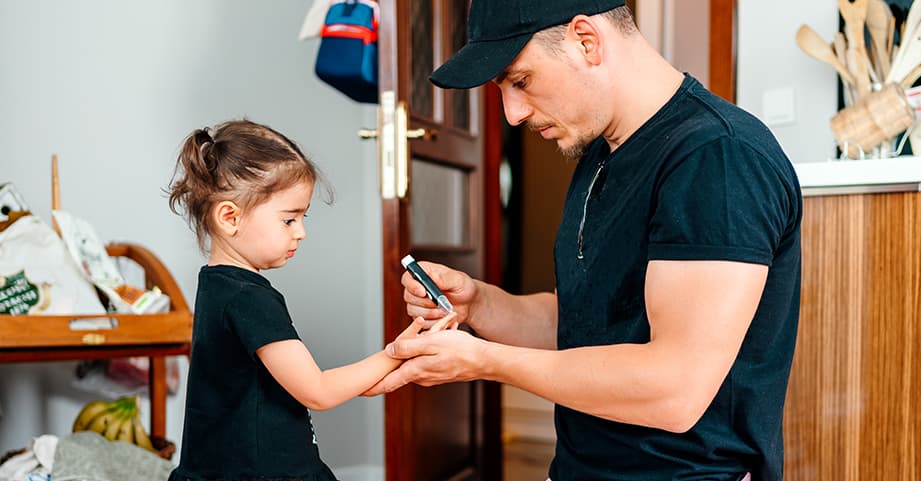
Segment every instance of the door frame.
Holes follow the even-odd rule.
[[[484,204],[482,210],[484,225],[481,239],[485,281],[497,284],[501,279],[501,206],[499,198],[498,167],[501,161],[502,137],[502,113],[497,90],[491,93],[487,87],[481,94],[485,96],[476,108],[486,109],[473,115],[484,115],[484,132],[481,132],[484,154],[479,191]],[[411,384],[385,396],[384,403],[385,476],[387,481],[402,481],[413,478],[412,467],[404,465],[406,460],[412,460],[417,453],[409,452],[415,436],[412,420],[415,411],[414,394],[420,387]],[[398,30],[396,23],[409,18],[409,3],[401,0],[377,0],[381,11],[378,41],[379,47],[379,89],[395,91],[398,101],[408,95],[401,87],[408,84],[411,61],[410,55],[400,55],[398,46],[410,44],[410,31],[405,28]],[[484,389],[477,390],[477,404],[484,408],[477,418],[470,419],[476,443],[482,443],[477,463],[482,469],[482,477],[476,481],[500,481],[502,476],[501,416],[500,387],[497,383],[481,381]],[[385,229],[382,238],[382,251],[384,259],[399,258],[412,248],[409,238],[398,233],[409,231],[410,204],[396,196],[391,199],[381,199],[382,225],[398,226],[398,229]],[[398,263],[388,262],[382,266],[383,294],[384,343],[388,342],[387,333],[400,332],[405,325],[390,325],[395,320],[407,318],[401,281],[404,270]],[[410,124],[428,128],[425,119],[410,119]],[[443,27],[436,22],[432,27],[438,31]],[[411,442],[404,443],[394,441],[407,439]],[[436,64],[441,61],[436,55]]]
[[[710,10],[709,15],[710,23],[709,46],[709,90],[733,104],[736,100],[737,27],[737,0],[710,0]]]

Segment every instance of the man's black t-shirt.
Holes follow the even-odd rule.
[[[335,481],[335,476],[320,459],[308,409],[291,396],[271,375],[255,353],[257,349],[272,342],[298,338],[281,294],[260,274],[233,266],[219,265],[201,267],[196,298],[192,344],[180,463],[170,476],[170,481],[288,480]]]
[[[768,265],[769,271],[763,295],[737,358],[711,405],[693,428],[681,434],[605,420],[557,405],[555,415],[558,443],[549,476],[555,481],[621,480],[736,480],[749,471],[755,481],[781,481],[783,456],[781,417],[796,335],[799,305],[801,192],[791,164],[768,129],[753,116],[711,94],[688,75],[671,100],[612,153],[603,137],[593,141],[573,175],[555,247],[558,304],[558,348],[649,342],[649,326],[644,297],[645,270],[650,260],[723,260]]]

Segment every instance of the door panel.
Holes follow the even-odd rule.
[[[470,232],[468,207],[470,194],[468,176],[466,171],[453,166],[437,164],[414,158],[411,163],[410,176],[413,181],[411,212],[411,243],[415,246],[424,245],[463,248],[470,245]]]
[[[484,152],[480,91],[448,91],[436,88],[427,80],[434,67],[465,43],[467,0],[380,0],[381,18],[379,42],[380,82],[383,113],[394,109],[385,106],[384,99],[395,99],[397,113],[401,102],[406,105],[409,131],[420,138],[408,142],[403,153],[399,138],[387,137],[402,129],[386,127],[389,117],[384,114],[378,128],[382,167],[382,183],[407,171],[409,180],[405,196],[400,197],[401,188],[382,187],[383,201],[384,342],[391,340],[410,322],[402,296],[400,259],[410,252],[416,259],[443,263],[484,279],[483,174]],[[497,425],[499,406],[496,384],[474,381],[427,388],[411,385],[385,396],[386,480],[390,481],[497,480],[501,478],[501,467],[493,453],[501,451]]]

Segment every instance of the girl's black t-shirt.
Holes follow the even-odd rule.
[[[170,476],[170,481],[288,480],[335,481],[335,476],[321,460],[308,409],[291,396],[271,375],[255,354],[257,349],[272,342],[299,338],[293,325],[282,295],[260,274],[234,266],[219,265],[201,267],[194,312],[193,334],[180,463]]]
[[[711,94],[689,75],[668,103],[612,153],[601,137],[592,143],[576,168],[569,190],[555,246],[559,349],[650,341],[644,294],[646,267],[650,260],[721,260],[768,265],[769,271],[762,298],[737,358],[709,408],[694,427],[682,434],[609,421],[556,405],[555,414],[558,442],[549,476],[555,481],[616,480],[737,480],[750,471],[755,481],[781,481],[783,460],[782,412],[797,331],[800,285],[800,251],[801,191],[792,165],[768,129],[753,116]]]

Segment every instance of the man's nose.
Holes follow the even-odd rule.
[[[516,126],[527,120],[533,112],[530,106],[517,95],[513,93],[503,93],[502,97],[504,112],[508,123],[512,126]]]

